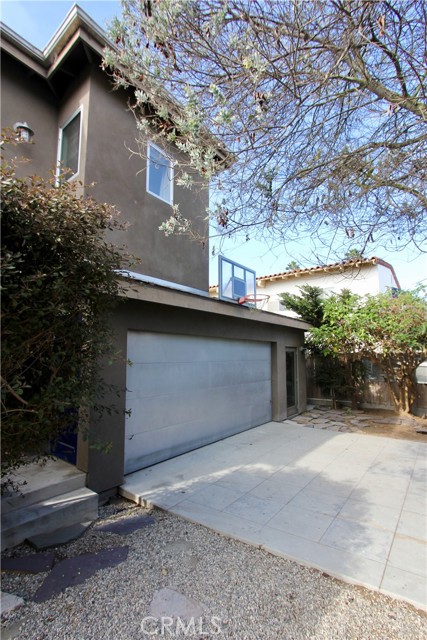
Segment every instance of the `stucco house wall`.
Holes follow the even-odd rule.
[[[33,172],[48,179],[56,161],[58,140],[58,105],[55,96],[46,90],[46,83],[42,76],[33,73],[23,64],[3,50],[2,54],[1,75],[1,128],[12,128],[15,122],[23,122],[28,121],[33,129],[37,132],[37,136],[44,144],[34,144],[22,145],[3,150],[5,157],[14,157],[17,153],[26,159],[26,163],[17,165],[17,176],[23,176]]]
[[[158,228],[172,213],[171,206],[146,191],[146,158],[134,154],[137,150],[135,120],[127,105],[128,95],[123,91],[111,91],[110,79],[97,67],[91,69],[89,94],[90,98],[88,122],[86,168],[86,181],[96,183],[91,191],[95,198],[116,205],[127,228],[122,240],[130,253],[137,256],[141,261],[132,267],[133,271],[160,279],[174,282],[206,291],[208,287],[208,277],[209,261],[208,248],[186,236],[180,235],[165,236]],[[174,203],[178,204],[182,215],[192,221],[194,231],[204,237],[207,231],[205,219],[208,202],[208,188],[188,190],[174,183]],[[166,151],[172,158],[183,157],[170,145]]]
[[[353,260],[309,269],[299,269],[281,274],[275,274],[257,277],[257,290],[261,293],[271,295],[267,305],[267,310],[296,318],[296,313],[284,308],[280,301],[280,294],[287,293],[299,295],[301,286],[308,285],[321,288],[326,294],[333,293],[339,293],[344,289],[348,289],[354,293],[362,296],[368,294],[374,295],[385,291],[389,288],[400,288],[398,281],[392,266],[378,258],[374,257],[357,261]]]
[[[116,205],[127,228],[114,237],[118,245],[124,245],[141,260],[123,277],[128,287],[110,318],[115,336],[114,350],[122,355],[113,365],[101,363],[101,376],[115,388],[100,402],[114,405],[116,410],[101,416],[89,415],[90,439],[110,445],[110,454],[104,453],[79,436],[76,465],[87,473],[87,486],[99,492],[113,492],[122,482],[125,469],[126,405],[129,369],[129,335],[156,336],[156,341],[165,354],[171,338],[178,342],[181,336],[198,337],[202,352],[217,338],[225,351],[230,341],[248,350],[261,343],[267,369],[264,400],[269,418],[280,421],[306,407],[305,363],[302,351],[306,323],[279,315],[262,313],[233,303],[210,300],[208,292],[208,247],[183,236],[164,237],[158,226],[172,214],[171,206],[146,191],[146,160],[130,152],[135,146],[136,125],[127,105],[128,95],[123,91],[112,91],[108,77],[98,68],[106,36],[82,10],[74,5],[45,52],[40,52],[3,26],[2,95],[2,126],[12,127],[16,121],[27,122],[35,132],[33,144],[18,144],[18,153],[29,161],[18,168],[22,176],[36,174],[47,178],[57,162],[60,128],[81,109],[81,147],[78,173],[71,179],[94,184],[90,191],[81,188],[82,195],[88,193],[98,200]],[[206,189],[187,190],[174,184],[174,201],[179,203],[182,214],[191,220],[197,233],[204,235],[208,193]],[[285,368],[289,353],[293,354],[296,366],[292,368],[295,385],[290,394],[292,405],[288,402],[289,377]],[[246,400],[256,406],[257,396],[252,386],[241,393],[241,407],[246,408]],[[162,398],[164,383],[161,377],[153,392]],[[221,373],[213,361],[206,361],[206,369]],[[213,421],[219,421],[219,408],[212,404]],[[185,387],[191,399],[192,388],[190,375]],[[234,412],[233,395],[229,395],[228,411]],[[249,419],[241,429],[256,426]],[[167,152],[176,157],[178,151],[172,147]],[[7,152],[16,156],[17,147]],[[173,418],[173,406],[166,409]],[[145,367],[145,358],[138,366]],[[143,404],[140,413],[147,412]],[[142,374],[138,382],[145,380]]]
[[[55,97],[47,81],[8,53],[4,53],[2,61],[2,127],[12,127],[16,121],[28,122],[35,133],[33,144],[19,145],[19,154],[28,161],[18,167],[18,175],[37,174],[47,178],[54,172],[57,161],[59,130],[79,109],[82,117],[79,170],[73,178],[87,185],[94,183],[94,187],[82,189],[82,193],[90,194],[96,199],[116,205],[120,213],[120,220],[126,224],[126,230],[112,238],[119,246],[125,245],[130,253],[140,260],[132,267],[135,272],[207,291],[209,264],[208,247],[185,236],[166,236],[159,231],[159,225],[171,216],[172,207],[146,191],[146,159],[130,153],[137,148],[135,119],[128,109],[125,91],[113,91],[109,79],[99,68],[99,60],[80,69],[61,97]],[[175,185],[174,202],[178,204],[183,215],[192,221],[194,231],[202,237],[206,234],[205,210],[208,205],[208,188],[188,190]],[[5,152],[12,156],[18,151],[15,146]],[[167,151],[172,157],[179,153],[171,147]]]

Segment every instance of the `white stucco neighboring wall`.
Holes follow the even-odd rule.
[[[379,292],[383,292],[390,288],[400,288],[398,283],[392,271],[384,265],[377,265],[379,276]]]
[[[264,310],[293,317],[297,314],[281,308],[279,297],[281,293],[300,294],[300,287],[307,284],[321,288],[327,293],[339,293],[344,289],[348,289],[359,295],[374,294],[386,291],[390,287],[395,288],[399,287],[392,270],[387,266],[380,264],[363,264],[344,269],[330,268],[326,267],[324,271],[303,273],[295,272],[284,277],[274,276],[262,278],[257,281],[257,291],[271,296]]]

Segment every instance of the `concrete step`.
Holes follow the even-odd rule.
[[[31,463],[16,470],[11,477],[14,482],[19,485],[19,490],[2,496],[1,501],[1,510],[3,514],[44,501],[54,496],[84,488],[86,484],[86,474],[67,462],[57,459],[50,459],[43,463]]]
[[[73,491],[63,493],[9,512],[2,515],[2,530],[1,551],[21,543],[29,537],[49,532],[78,523],[96,519],[98,515],[98,494],[86,488],[80,488]]]

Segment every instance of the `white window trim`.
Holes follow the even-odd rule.
[[[173,187],[174,185],[174,166],[172,158],[167,154],[159,147],[152,142],[148,142],[147,147],[147,159],[146,182],[146,192],[169,205],[173,205],[173,201],[174,191]],[[169,193],[170,199],[168,200],[163,198],[158,194],[151,191],[149,187],[150,163],[150,148],[152,148],[159,152],[163,156],[169,161],[170,165],[171,178],[169,182]]]
[[[67,183],[73,180],[79,175],[81,163],[82,134],[83,128],[83,107],[81,106],[72,113],[72,114],[59,128],[58,139],[57,158],[56,181],[59,185],[59,177],[63,168],[61,165],[61,153],[62,145],[63,131],[78,114],[80,114],[79,146],[78,150],[78,154],[77,171],[66,179]]]

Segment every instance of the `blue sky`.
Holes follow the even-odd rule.
[[[67,0],[1,0],[0,5],[1,20],[36,47],[43,49],[67,14],[74,2]],[[113,0],[83,0],[76,3],[83,9],[104,29],[107,25],[107,21],[116,15],[120,15],[120,2]]]
[[[2,21],[33,45],[41,49],[46,45],[74,3],[68,0],[1,0],[0,13]],[[252,240],[248,242],[227,240],[221,251],[228,257],[255,270],[258,276],[285,271],[288,263],[292,260],[297,260],[301,266],[313,266],[317,264],[316,254],[320,252],[320,248],[312,245],[309,238],[303,238],[300,242],[278,247],[270,247],[266,244]],[[427,256],[414,249],[409,249],[396,253],[391,253],[381,248],[377,248],[367,254],[367,258],[375,255],[387,261],[393,265],[402,288],[412,288],[421,282],[427,283]],[[78,4],[104,29],[113,16],[120,14],[120,2],[113,0],[81,0]],[[217,258],[211,258],[211,268],[210,283],[217,282]],[[340,247],[335,247],[335,253],[331,253],[330,262],[334,262]],[[218,246],[217,241],[212,241],[214,245]]]

